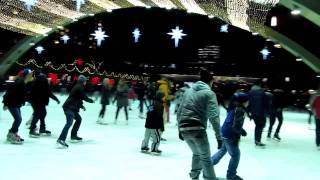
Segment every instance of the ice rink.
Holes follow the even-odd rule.
[[[141,180],[188,180],[191,161],[191,152],[185,142],[179,141],[174,113],[171,114],[171,123],[166,125],[166,130],[163,136],[167,141],[161,143],[159,148],[163,151],[161,156],[156,156],[141,153],[140,148],[142,139],[144,135],[144,127],[145,119],[138,119],[138,101],[132,103],[132,111],[129,111],[129,124],[126,125],[123,111],[121,109],[117,125],[113,124],[116,110],[115,105],[107,106],[106,117],[107,125],[98,125],[96,122],[100,108],[99,99],[93,104],[85,103],[86,111],[79,111],[83,119],[78,135],[85,140],[80,143],[70,143],[70,130],[67,141],[69,149],[57,149],[56,141],[66,121],[61,106],[67,96],[58,96],[62,104],[57,105],[55,101],[51,101],[47,109],[46,125],[48,130],[52,131],[52,137],[30,138],[25,123],[30,117],[32,113],[31,106],[25,105],[22,109],[23,121],[18,132],[25,140],[24,145],[14,145],[6,143],[6,135],[13,121],[12,117],[8,111],[0,111],[0,180],[130,180],[134,179]],[[245,127],[249,135],[240,142],[241,158],[237,174],[247,180],[320,180],[320,151],[315,148],[315,131],[308,129],[307,120],[308,115],[304,113],[284,112],[284,123],[280,135],[283,141],[266,140],[266,132],[263,133],[263,140],[267,145],[265,149],[256,148],[253,141],[254,123],[246,118]],[[230,155],[226,155],[218,165],[214,167],[218,177],[225,178]],[[215,153],[217,149],[216,140],[212,129],[207,129],[208,135],[210,139],[211,153]],[[225,116],[225,111],[221,109],[221,124]]]

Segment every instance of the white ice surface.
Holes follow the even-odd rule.
[[[46,119],[47,129],[53,132],[52,137],[43,137],[36,139],[28,137],[28,130],[25,125],[32,113],[31,105],[22,107],[23,121],[18,132],[25,140],[24,145],[11,145],[6,142],[6,135],[12,123],[12,118],[8,111],[0,111],[0,180],[32,180],[36,179],[49,180],[129,180],[133,179],[142,180],[187,180],[191,162],[191,152],[186,144],[178,139],[175,123],[175,116],[171,114],[171,123],[167,124],[164,136],[168,141],[161,143],[160,148],[163,152],[161,156],[154,156],[140,153],[140,147],[144,132],[144,119],[138,119],[138,104],[137,100],[132,106],[133,110],[129,112],[129,125],[125,125],[125,119],[123,109],[120,113],[117,126],[113,124],[115,113],[115,105],[107,106],[106,119],[110,124],[105,126],[95,124],[100,108],[99,100],[94,104],[84,103],[88,111],[80,112],[83,119],[78,136],[85,138],[84,142],[76,144],[69,142],[70,130],[68,136],[69,149],[56,149],[56,141],[65,123],[65,117],[61,105],[57,105],[55,101],[51,100]],[[309,130],[307,124],[307,114],[302,113],[284,112],[284,123],[280,134],[283,139],[280,143],[273,140],[267,141],[265,137],[267,132],[263,132],[263,140],[268,146],[264,149],[255,148],[253,141],[254,123],[246,118],[245,127],[249,135],[242,139],[240,146],[241,152],[241,157],[238,174],[246,180],[320,180],[320,153],[315,146],[315,130]],[[229,157],[228,153],[214,169],[218,177],[225,178]],[[210,139],[211,153],[215,153],[217,149],[214,133],[208,128],[208,135]],[[221,109],[221,124],[223,121],[226,113]],[[67,96],[58,96],[62,103]]]

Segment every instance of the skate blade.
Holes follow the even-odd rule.
[[[6,141],[10,144],[18,145],[22,145],[23,143],[23,141]]]
[[[57,142],[56,148],[59,149],[67,149],[68,147],[62,145],[58,143]]]
[[[108,125],[108,123],[104,122],[97,122],[97,124],[102,125]]]
[[[83,142],[83,140],[70,140],[71,143],[79,143]]]
[[[40,136],[44,136],[47,137],[53,135],[50,133],[40,133]]]
[[[29,137],[34,138],[40,138],[40,134],[39,136],[33,135],[29,135]]]
[[[149,151],[141,150],[140,152],[144,154],[150,154],[150,152]]]
[[[159,153],[151,152],[150,154],[154,156],[161,156],[161,153]]]

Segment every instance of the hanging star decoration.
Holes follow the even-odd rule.
[[[132,33],[135,40],[135,44],[136,43],[138,42],[141,35],[139,28],[135,28],[133,32]]]
[[[181,32],[183,32],[182,28],[180,31],[179,25],[178,27],[177,25],[175,29],[172,29],[172,32],[166,34],[173,36],[170,38],[175,40],[175,47],[177,48],[179,45],[179,40],[182,40],[182,37],[188,35]]]
[[[76,2],[76,10],[79,12],[82,4],[83,5],[86,3],[85,0],[72,0]]]
[[[228,33],[228,31],[229,25],[227,24],[223,25],[220,27],[220,32]]]
[[[44,50],[45,49],[41,46],[38,46],[34,49],[39,53],[37,54],[41,54]]]
[[[71,39],[70,38],[68,35],[65,35],[60,38],[60,39],[65,42],[63,43],[66,44],[67,44],[67,41]]]
[[[94,36],[97,41],[97,45],[98,47],[101,46],[102,39],[103,40],[105,40],[105,37],[110,37],[107,35],[105,35],[105,31],[102,31],[102,30],[99,26],[98,30],[94,31],[96,32],[91,34],[93,36]]]
[[[268,59],[268,57],[271,52],[266,48],[263,49],[259,52],[263,55],[263,59],[266,60]]]
[[[20,0],[20,1],[25,3],[26,6],[28,11],[31,11],[32,6],[34,6],[37,2],[39,0]]]

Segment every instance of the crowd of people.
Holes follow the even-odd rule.
[[[284,90],[263,88],[261,81],[257,81],[250,89],[235,88],[229,96],[221,93],[214,83],[213,75],[209,71],[202,69],[199,75],[201,79],[190,86],[186,83],[182,83],[177,90],[173,93],[171,83],[165,78],[152,82],[138,82],[134,86],[121,79],[116,84],[112,84],[108,78],[103,79],[99,95],[100,99],[101,109],[97,117],[97,124],[104,125],[109,124],[105,120],[107,106],[116,102],[117,107],[114,121],[116,125],[120,110],[124,109],[127,126],[129,122],[128,108],[130,110],[130,97],[132,92],[139,102],[139,118],[145,119],[145,131],[140,150],[145,153],[161,154],[160,146],[161,140],[165,140],[162,136],[165,129],[165,124],[170,122],[170,104],[175,101],[175,111],[177,115],[178,137],[188,145],[193,154],[190,175],[190,179],[198,179],[202,170],[204,180],[217,180],[213,166],[219,163],[220,159],[228,152],[231,157],[227,172],[227,180],[243,180],[236,172],[240,161],[240,150],[239,145],[240,137],[248,135],[243,128],[244,121],[246,116],[255,122],[254,143],[258,148],[267,146],[261,140],[262,134],[268,118],[269,122],[267,137],[281,142],[280,132],[283,121],[283,109],[287,106]],[[22,118],[20,109],[27,101],[31,104],[33,112],[29,126],[29,137],[37,138],[41,134],[50,135],[51,131],[46,128],[45,119],[47,114],[46,109],[50,98],[60,104],[59,100],[52,92],[50,85],[45,74],[29,69],[21,70],[3,96],[3,110],[8,110],[14,119],[12,125],[7,134],[7,141],[13,144],[21,144],[25,141],[18,133]],[[75,141],[82,141],[78,134],[82,119],[79,113],[80,109],[85,109],[83,102],[94,103],[93,99],[88,96],[85,87],[88,80],[84,75],[80,74],[62,106],[66,118],[66,122],[57,140],[59,148],[65,148],[69,146],[66,142],[69,130],[72,126],[70,138]],[[306,108],[314,114],[316,125],[316,145],[320,150],[320,95],[317,90],[311,97],[309,104]],[[215,131],[218,151],[212,155],[210,151],[210,146],[206,131],[208,120]],[[227,118],[220,124],[220,107],[224,107],[227,112]],[[40,125],[39,132],[36,131],[36,125],[40,119]],[[276,129],[273,134],[273,125],[278,121]],[[149,149],[149,141],[151,137],[152,143]]]

